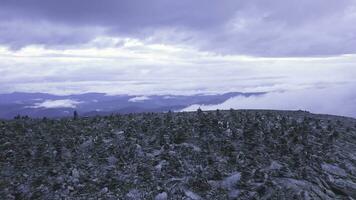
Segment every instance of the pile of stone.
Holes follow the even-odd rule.
[[[197,112],[179,113],[150,113],[67,119],[32,119],[19,117],[9,121],[0,121],[0,199],[154,199],[158,200],[177,199],[356,199],[356,119],[341,117],[316,115],[300,111],[238,111],[234,110],[203,112],[199,109]]]

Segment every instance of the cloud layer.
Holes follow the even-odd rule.
[[[31,108],[76,108],[77,105],[81,103],[81,102],[76,101],[71,99],[63,99],[61,100],[46,100],[40,103],[36,103],[33,107],[32,105]]]
[[[182,94],[239,92],[268,92],[331,86],[350,83],[355,81],[356,73],[355,65],[356,61],[356,55],[330,57],[286,58],[263,58],[232,55],[221,55],[208,52],[203,52],[193,49],[170,45],[148,44],[138,40],[116,40],[107,38],[94,41],[78,48],[63,50],[50,50],[34,46],[26,47],[20,51],[14,52],[4,49],[0,49],[1,66],[0,92],[4,93],[16,91],[39,92],[44,92],[60,94],[92,92],[104,92],[110,94],[133,94],[138,95],[161,94]],[[95,45],[99,46],[103,44],[110,47],[91,47]],[[115,43],[122,43],[121,47],[116,47]]]
[[[356,94],[352,92],[356,85],[352,84],[350,85],[337,86],[326,88],[313,88],[302,90],[292,90],[284,92],[275,92],[256,97],[240,97],[232,98],[221,104],[217,105],[193,105],[184,109],[184,111],[193,111],[199,108],[199,107],[204,110],[227,109],[233,108],[236,109],[272,109],[295,110],[307,110],[316,113],[340,115],[347,116],[356,117]]]
[[[259,1],[255,0],[227,0],[215,1],[197,0],[193,1],[185,0],[155,0],[149,1],[127,0],[115,0],[97,1],[93,0],[79,1],[66,0],[58,1],[36,0],[1,0],[0,5],[0,43],[15,49],[34,44],[44,45],[58,48],[85,43],[97,37],[109,36],[114,37],[128,37],[157,43],[190,45],[201,50],[221,53],[260,56],[317,56],[349,54],[356,53],[356,13],[356,0],[292,0],[288,1],[278,0]]]

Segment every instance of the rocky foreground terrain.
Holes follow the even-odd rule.
[[[199,110],[191,113],[155,113],[120,115],[72,119],[32,119],[21,117],[8,121],[0,121],[0,199],[134,199],[153,199],[157,200],[176,199],[356,199],[356,120],[350,118],[312,114],[300,111],[223,111],[203,112]]]

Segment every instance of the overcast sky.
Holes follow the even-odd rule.
[[[220,93],[232,91],[249,92],[269,92],[273,94],[298,94],[298,98],[305,99],[301,96],[312,96],[317,101],[327,101],[328,97],[337,95],[348,98],[348,102],[355,102],[354,95],[356,71],[356,0],[193,0],[102,0],[63,0],[59,1],[43,0],[0,0],[0,94],[16,91],[45,92],[60,94],[94,92],[103,92],[111,94],[175,94]],[[305,107],[309,108],[312,103],[306,103]],[[333,105],[325,104],[330,110]],[[249,107],[258,107],[252,103]],[[330,92],[335,90],[344,92]]]

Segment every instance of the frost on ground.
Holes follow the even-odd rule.
[[[1,199],[132,199],[153,199],[157,200],[188,199],[194,200],[207,199],[356,199],[356,120],[342,117],[315,115],[300,111],[291,112],[273,111],[224,111],[204,112],[200,111],[185,113],[151,113],[70,119],[32,119],[21,117],[8,121],[0,121],[0,195]]]

